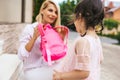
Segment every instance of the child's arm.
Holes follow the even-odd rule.
[[[89,71],[76,70],[72,70],[74,71],[66,72],[62,73],[56,72],[55,73],[53,76],[53,80],[79,80],[87,78],[89,74]]]
[[[76,61],[75,66],[73,70],[68,72],[60,72],[62,73],[56,72],[53,76],[53,80],[79,80],[87,78],[89,75],[90,65],[89,60],[90,62],[90,58],[89,55],[90,57],[89,52],[90,54],[89,50],[90,52],[89,48],[90,50],[89,46],[90,48],[88,41],[85,39],[81,39],[77,41],[75,45],[75,50],[77,62]]]

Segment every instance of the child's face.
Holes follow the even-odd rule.
[[[74,21],[74,22],[76,30],[78,33],[83,34],[86,29],[83,17],[81,20],[81,18]]]
[[[41,13],[42,13],[43,17],[42,23],[43,22],[45,24],[49,23],[50,24],[54,23],[58,16],[57,11],[57,10],[56,6],[50,3],[45,9],[43,9]]]
[[[76,31],[80,33],[81,28],[80,30],[80,24],[79,20],[75,20],[74,22],[76,30]]]

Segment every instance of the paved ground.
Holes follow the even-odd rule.
[[[120,59],[120,45],[119,47],[117,46],[111,45],[109,44],[105,45],[107,44],[103,44],[104,59],[104,61],[102,65],[102,79],[100,80],[120,80],[120,63],[119,65]]]
[[[120,63],[119,65],[120,59],[120,46],[112,45],[112,43],[117,43],[117,40],[109,39],[111,38],[101,37],[103,47],[104,59],[103,63],[102,64],[101,76],[101,80],[120,80]],[[69,39],[73,40],[77,35],[78,37],[78,34],[74,32],[70,32],[70,34]]]

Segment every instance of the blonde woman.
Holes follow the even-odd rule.
[[[58,61],[54,62],[52,66],[48,66],[48,65],[47,61],[46,63],[42,56],[40,49],[40,44],[39,46],[41,39],[38,29],[38,24],[48,24],[48,23],[55,27],[55,26],[59,26],[61,24],[60,21],[60,10],[58,4],[57,4],[51,0],[45,0],[47,1],[43,2],[42,7],[41,5],[40,11],[37,17],[36,18],[37,21],[34,23],[27,25],[24,30],[21,36],[20,41],[20,46],[18,51],[18,55],[21,60],[23,61],[23,65],[24,73],[25,80],[52,80],[52,71],[53,73],[52,69],[55,65],[59,63]]]

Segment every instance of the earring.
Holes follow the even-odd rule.
[[[79,14],[80,18],[82,15],[80,12]]]

